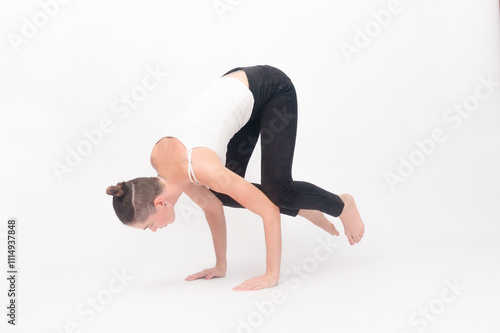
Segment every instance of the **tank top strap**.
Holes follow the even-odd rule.
[[[192,148],[187,151],[188,163],[188,175],[191,182],[197,185],[201,185],[196,178],[192,167]]]

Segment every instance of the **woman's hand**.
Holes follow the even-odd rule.
[[[233,290],[240,291],[254,291],[266,288],[270,288],[276,286],[278,283],[279,278],[274,277],[267,273],[264,275],[252,278],[247,280],[238,286],[233,288]]]
[[[226,267],[216,266],[212,268],[205,269],[199,272],[188,276],[185,280],[187,281],[191,281],[202,278],[205,278],[206,280],[211,279],[215,277],[224,277],[226,273]]]

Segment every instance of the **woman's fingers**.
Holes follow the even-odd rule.
[[[233,288],[233,290],[238,291],[253,291],[260,290],[260,289],[273,287],[277,285],[277,281],[276,281],[271,277],[267,274],[261,276],[255,277],[245,281],[241,284]]]
[[[204,270],[199,272],[191,275],[186,278],[187,281],[190,281],[205,277],[207,274],[207,269]]]
[[[221,269],[216,267],[213,268],[207,269],[205,269],[197,273],[193,274],[189,276],[184,280],[189,281],[190,281],[202,278],[205,278],[206,280],[211,279],[215,277],[221,277],[225,276],[225,271],[221,271]]]

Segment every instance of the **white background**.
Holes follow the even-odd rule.
[[[18,218],[18,326],[6,325],[7,279],[0,278],[1,327],[9,332],[342,332],[496,332],[500,330],[500,267],[500,214],[499,85],[456,129],[443,118],[448,109],[474,95],[480,77],[500,82],[498,1],[401,0],[398,13],[349,60],[340,49],[343,42],[354,46],[357,32],[376,22],[372,13],[387,9],[389,1],[229,1],[232,10],[218,13],[212,0],[167,1],[72,1],[60,5],[53,17],[17,47],[11,42],[13,34],[22,37],[22,28],[43,10],[37,1],[3,2],[0,6],[1,33],[0,92],[0,216],[1,268],[5,273],[7,218]],[[186,282],[183,278],[215,263],[210,233],[201,211],[183,197],[178,204],[176,223],[155,233],[127,228],[116,219],[106,187],[138,176],[156,176],[149,163],[149,153],[173,114],[203,86],[234,67],[267,64],[281,68],[295,83],[299,101],[299,123],[293,178],[310,181],[338,194],[347,192],[354,195],[367,229],[363,241],[352,248],[342,234],[326,260],[319,262],[313,254],[327,234],[304,219],[282,216],[283,253],[281,282],[277,287],[256,292],[235,292],[230,289],[265,270],[265,248],[261,219],[246,210],[226,209],[228,232],[228,269],[226,278]],[[74,149],[86,139],[82,133],[96,128],[107,117],[115,126],[72,171],[57,177],[53,163],[65,163],[68,145]],[[418,155],[415,140],[429,139],[436,128],[441,128],[447,137],[405,178],[391,189],[384,174],[397,173],[401,158]],[[169,74],[126,118],[115,112],[114,103],[139,85],[152,67]],[[116,294],[105,291],[117,271],[134,277]],[[259,181],[258,149],[249,166],[248,180]],[[87,300],[98,297],[106,303],[99,311],[91,310]],[[273,290],[283,292],[280,304],[270,303]],[[455,282],[466,288],[453,294],[447,284]],[[308,275],[287,274],[295,266]],[[429,320],[417,313],[429,307]],[[340,219],[330,218],[342,232]]]

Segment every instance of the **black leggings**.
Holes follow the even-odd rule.
[[[297,100],[295,88],[288,76],[280,70],[269,65],[260,66],[242,67],[234,68],[223,75],[242,69],[247,75],[250,90],[254,97],[254,105],[251,116],[247,124],[236,133],[229,142],[226,157],[226,167],[243,178],[248,164],[260,133],[261,139],[261,184],[255,184],[273,203],[279,207],[282,214],[296,216],[300,209],[312,209],[321,211],[335,217],[339,216],[343,210],[344,204],[340,197],[313,184],[301,181],[294,181],[291,174],[297,127]],[[242,206],[229,196],[213,191],[225,206],[241,208]]]

